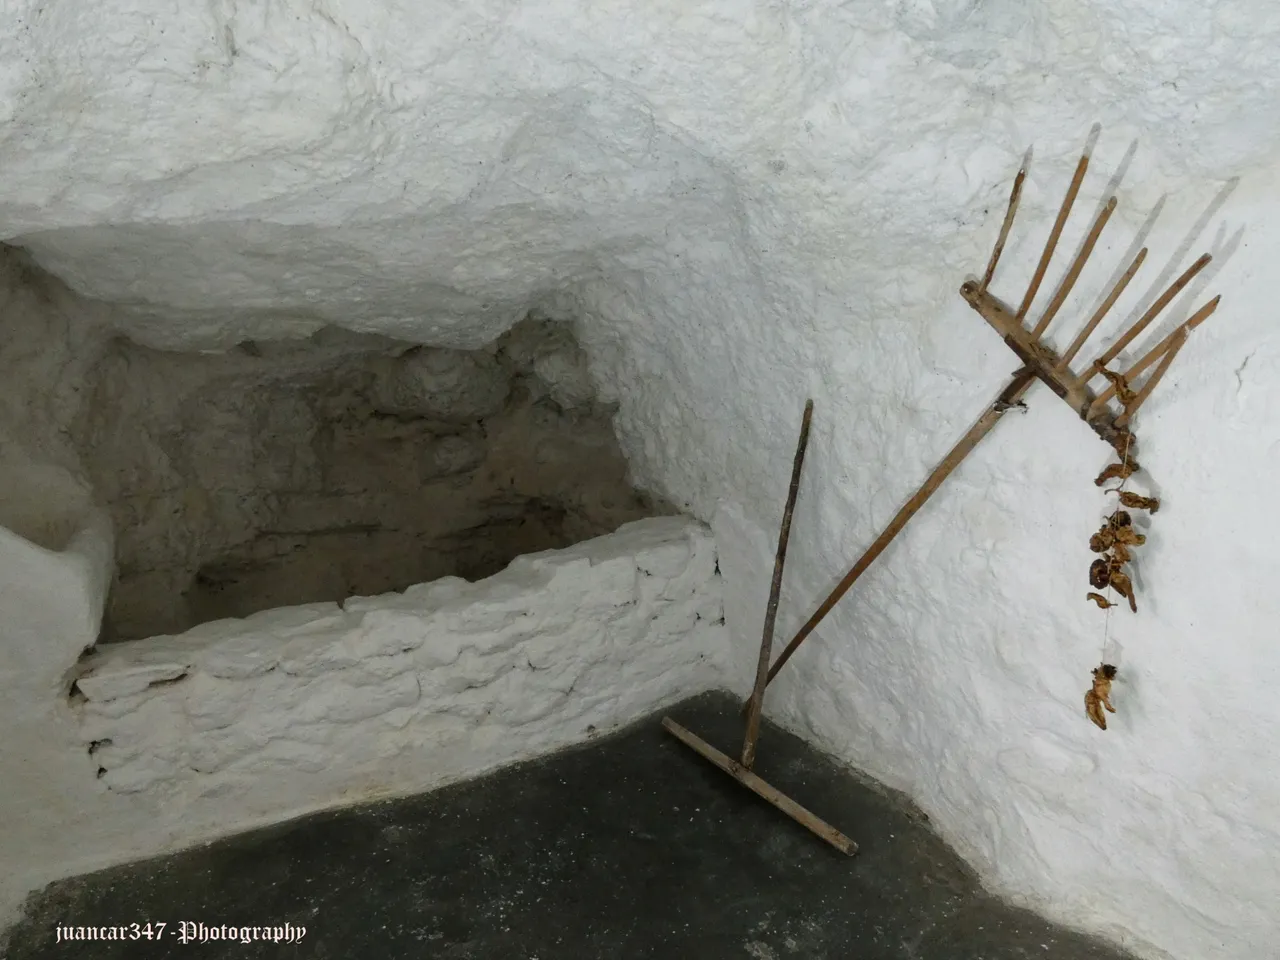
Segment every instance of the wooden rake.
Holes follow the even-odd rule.
[[[768,667],[787,539],[813,402],[807,407],[778,549],[755,686],[745,706],[746,730],[741,761],[734,761],[666,717],[662,725],[684,743],[837,848],[852,855],[858,849],[852,841],[751,773],[765,689],[804,641],[950,475],[1011,408],[1017,406],[1033,382],[1040,379],[1123,458],[1137,449],[1128,424],[1167,372],[1191,332],[1215,311],[1222,297],[1216,295],[1117,377],[1125,389],[1121,394],[1109,364],[1154,321],[1213,259],[1206,253],[1185,270],[1116,341],[1078,374],[1071,364],[1146,260],[1147,248],[1140,250],[1066,349],[1059,355],[1043,338],[1070,294],[1118,203],[1114,195],[1101,207],[1058,289],[1033,326],[1027,327],[1027,317],[1047,272],[1088,167],[1091,153],[1087,147],[1080,159],[1031,280],[1016,310],[988,292],[1012,227],[1026,175],[1025,165],[1017,173],[999,233],[982,279],[965,281],[959,294],[996,330],[1021,363],[997,398],[938,465],[796,633],[773,664]],[[1111,384],[1096,394],[1091,385],[1100,376]],[[1139,388],[1131,386],[1154,365],[1154,369]],[[1112,408],[1118,393],[1124,402],[1119,410]],[[1096,126],[1089,137],[1092,144],[1098,133]]]
[[[840,851],[850,855],[856,852],[857,846],[852,840],[752,772],[759,734],[764,693],[769,674],[769,664],[790,530],[812,418],[813,402],[808,399],[805,406],[775,558],[775,565],[766,612],[753,692],[747,704],[744,740],[739,761],[732,759],[669,717],[663,717],[662,726],[687,746]]]

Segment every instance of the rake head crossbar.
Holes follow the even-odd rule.
[[[1128,345],[1141,334],[1213,259],[1207,252],[1186,269],[1115,342],[1079,375],[1070,370],[1072,361],[1102,321],[1144,261],[1147,250],[1143,248],[1066,351],[1060,357],[1042,339],[1083,270],[1118,201],[1112,195],[1100,209],[1083,244],[1052,301],[1032,329],[1023,323],[1043,280],[1091,159],[1087,150],[1080,159],[1030,283],[1016,312],[988,291],[1014,221],[1027,170],[1019,169],[995,247],[982,279],[966,281],[960,288],[961,295],[999,334],[1027,368],[1075,411],[1097,434],[1113,446],[1129,438],[1128,423],[1164,375],[1187,335],[1215,311],[1221,297],[1213,298],[1120,376],[1136,393],[1124,410],[1116,411],[1110,405],[1117,392],[1114,383],[1096,395],[1089,386]],[[1159,364],[1141,388],[1133,387],[1132,380],[1154,364]]]

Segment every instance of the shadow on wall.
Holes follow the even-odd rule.
[[[613,530],[631,520],[675,511],[632,488],[611,423],[612,411],[597,402],[581,351],[567,325],[530,317],[487,348],[471,351],[424,348],[382,337],[328,329],[303,342],[246,342],[224,355],[161,352],[123,340],[115,342],[89,373],[84,411],[71,432],[97,493],[109,506],[118,539],[117,567],[101,639],[108,642],[183,631],[196,624],[282,606],[389,592],[452,575],[474,580],[495,574],[520,554],[563,547]]]
[[[75,534],[79,533],[92,507],[90,494],[68,470],[57,465],[32,463],[21,460],[0,459],[0,525],[30,543],[54,554],[65,549]]]

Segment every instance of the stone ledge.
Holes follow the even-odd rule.
[[[672,673],[697,673],[724,638],[723,609],[713,540],[707,528],[684,517],[663,517],[628,523],[615,533],[560,550],[524,556],[493,577],[474,583],[449,577],[392,594],[270,610],[247,618],[206,623],[178,636],[163,636],[103,647],[84,661],[75,687],[85,699],[76,706],[82,739],[95,764],[100,785],[115,793],[223,795],[262,775],[311,772],[341,783],[345,766],[363,770],[408,752],[473,750],[475,768],[484,768],[490,752],[512,760],[512,745],[526,736],[534,744],[631,717],[684,686]]]

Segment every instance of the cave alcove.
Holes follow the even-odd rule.
[[[473,350],[434,348],[328,326],[303,341],[246,341],[223,353],[171,352],[116,337],[88,372],[83,412],[70,431],[97,495],[109,509],[117,538],[116,567],[99,642],[115,642],[183,631],[197,624],[283,606],[392,592],[448,575],[475,581],[497,573],[518,555],[563,547],[613,530],[627,521],[675,512],[663,500],[632,487],[607,404],[600,402],[570,323],[532,313],[489,346]]]

